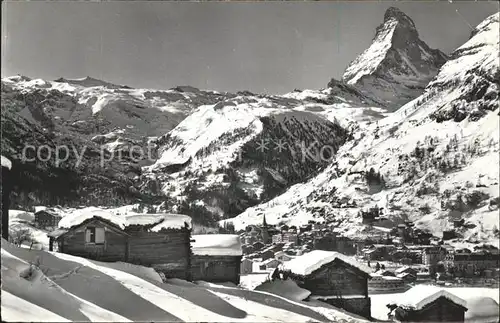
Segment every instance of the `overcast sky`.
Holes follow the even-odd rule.
[[[164,89],[179,85],[192,85],[200,88],[227,91],[247,90],[271,93],[284,93],[297,88],[319,89],[326,86],[331,77],[340,78],[348,63],[370,45],[377,26],[382,22],[385,10],[390,6],[397,6],[413,19],[422,39],[432,47],[449,53],[467,40],[471,31],[469,25],[475,26],[488,16],[498,11],[498,2],[389,2],[269,2],[265,3],[189,2],[9,2],[2,1],[2,77],[17,74],[52,80],[59,77],[74,78],[90,76],[129,86]]]

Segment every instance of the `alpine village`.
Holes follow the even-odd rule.
[[[420,37],[412,19],[398,8],[388,7],[370,46],[349,64],[341,80],[332,79],[324,90],[298,90],[282,95],[219,92],[181,86],[167,90],[136,89],[93,78],[45,80],[18,75],[2,78],[2,177],[2,321],[88,321],[297,322],[500,322],[498,296],[500,278],[498,169],[499,147],[499,13],[486,17],[474,29],[467,41],[450,54],[429,47]],[[67,142],[87,149],[82,159],[69,150],[63,166],[43,153],[40,159],[36,146],[47,145],[53,149]],[[327,147],[319,158],[299,159],[300,149],[291,147],[301,139]],[[153,161],[137,160],[130,145],[154,146]],[[26,145],[34,147],[31,161],[23,160]],[[100,163],[101,152],[120,157]],[[288,148],[280,150],[282,139]]]

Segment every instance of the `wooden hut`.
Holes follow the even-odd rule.
[[[48,234],[51,246],[56,243],[60,252],[102,261],[123,261],[152,267],[161,272],[168,278],[173,277],[184,279],[189,279],[191,254],[190,240],[191,226],[191,220],[188,216],[175,214],[136,214],[124,216],[116,215],[103,212],[85,212],[76,216],[68,215],[59,222],[59,229]]]
[[[284,263],[282,271],[284,278],[291,278],[296,281],[299,287],[309,290],[314,298],[327,302],[332,305],[343,308],[348,311],[367,317],[371,317],[370,302],[368,295],[368,279],[370,279],[371,269],[356,261],[351,257],[332,251],[314,250]]]
[[[386,305],[391,311],[391,316],[396,320],[402,322],[464,322],[465,318],[465,314],[468,309],[466,301],[451,293],[433,286],[417,285],[406,292],[392,302]]]
[[[243,258],[241,262],[240,269],[240,274],[243,275],[251,274],[253,270],[253,262],[252,260],[247,258]]]
[[[192,242],[192,250],[193,254],[191,264],[191,276],[193,280],[201,280],[211,282],[232,282],[239,285],[240,278],[241,262],[243,253],[242,252],[240,240],[237,235],[223,234],[207,234],[205,235],[194,235]]]
[[[34,222],[35,226],[46,230],[53,230],[57,228],[59,222],[62,218],[62,216],[56,211],[52,209],[48,208],[46,209],[40,210],[36,212],[35,211],[34,218],[35,216]]]
[[[127,247],[127,242],[129,235],[118,225],[112,221],[96,216],[85,220],[67,229],[58,229],[48,233],[51,250],[54,242],[57,243],[59,252],[102,261],[128,261]]]

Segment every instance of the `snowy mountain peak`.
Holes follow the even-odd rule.
[[[356,86],[368,95],[383,99],[388,107],[397,108],[421,94],[426,85],[437,73],[439,69],[447,60],[447,56],[439,50],[432,49],[419,38],[418,32],[412,19],[395,7],[390,7],[385,13],[383,23],[377,27],[375,36],[370,47],[349,64],[342,78],[347,84]]]
[[[384,23],[395,20],[402,26],[408,27],[415,30],[416,32],[416,28],[414,23],[412,19],[399,9],[395,7],[391,7],[386,10],[386,11],[384,15]]]
[[[476,34],[490,30],[493,28],[497,27],[498,24],[500,19],[500,13],[498,12],[483,20],[472,32],[470,38],[473,38]]]
[[[385,237],[385,229],[406,220],[414,222],[416,228],[430,232],[440,238],[445,230],[455,229],[458,238],[451,242],[457,245],[471,245],[482,242],[498,245],[498,206],[499,172],[497,167],[490,167],[499,163],[499,110],[498,95],[500,86],[499,43],[499,14],[494,14],[478,25],[472,37],[455,51],[426,88],[424,93],[385,118],[370,126],[353,131],[351,137],[337,152],[335,162],[309,181],[292,186],[284,193],[266,202],[246,210],[230,221],[238,228],[244,229],[247,225],[260,223],[264,213],[268,224],[303,225],[310,221],[325,222],[336,232],[353,237]],[[363,214],[373,207],[382,208],[385,220],[367,226],[363,224]],[[470,224],[458,228],[453,224],[456,219]]]
[[[85,87],[99,87],[101,86],[107,88],[114,89],[127,88],[131,88],[123,85],[119,85],[108,82],[95,78],[88,76],[86,76],[86,77],[78,79],[72,79],[60,78],[56,80],[55,81],[55,82],[62,83],[67,83],[73,85],[77,85]]]
[[[451,54],[451,59],[441,68],[440,72],[433,81],[429,83],[422,103],[428,102],[428,97],[440,92],[446,100],[441,102],[432,114],[431,118],[439,122],[450,120],[459,122],[467,118],[471,121],[476,121],[486,116],[489,111],[495,111],[499,109],[498,96],[498,90],[500,86],[500,69],[498,55],[500,43],[499,36],[499,14],[497,13],[487,18],[475,28],[470,39]],[[444,96],[445,92],[450,95]]]

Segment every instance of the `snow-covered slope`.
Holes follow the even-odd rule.
[[[499,69],[498,55],[499,27],[498,13],[488,18],[477,27],[470,40],[455,51],[422,95],[378,123],[353,134],[354,139],[347,142],[338,152],[335,163],[307,183],[294,185],[285,193],[268,202],[246,210],[232,221],[238,230],[249,224],[258,224],[265,213],[268,223],[288,222],[300,224],[312,220],[326,220],[339,226],[339,230],[352,235],[360,234],[367,231],[358,213],[361,209],[376,206],[383,209],[383,213],[396,222],[408,219],[416,222],[417,226],[428,229],[437,236],[441,236],[442,231],[453,226],[453,220],[462,218],[471,225],[458,230],[463,239],[470,242],[485,241],[498,245],[499,135],[498,101]]]
[[[1,302],[2,320],[8,321],[41,321],[118,322],[171,321],[202,322],[306,322],[314,321],[365,322],[365,320],[352,316],[326,304],[311,304],[267,293],[202,283],[198,284],[175,280],[163,282],[157,273],[149,268],[122,263],[104,263],[64,254],[35,250],[17,248],[2,239],[2,298]]]
[[[10,170],[12,167],[12,163],[7,157],[1,156],[0,155],[1,165],[2,167],[6,167],[5,168]]]
[[[75,193],[81,196],[96,195],[86,200],[97,206],[121,204],[114,196],[124,196],[124,203],[136,202],[141,199],[151,203],[155,200],[173,197],[163,204],[166,210],[195,212],[191,209],[201,207],[214,216],[233,216],[250,206],[274,196],[292,184],[312,176],[329,161],[311,162],[310,153],[314,155],[323,147],[328,160],[345,139],[346,131],[361,128],[372,121],[382,118],[387,112],[375,101],[370,99],[354,88],[340,82],[325,90],[296,92],[283,95],[259,95],[246,91],[235,94],[204,91],[188,86],[182,86],[167,90],[135,89],[88,77],[75,80],[61,78],[55,81],[33,80],[23,76],[15,76],[2,79],[2,107],[3,125],[2,151],[18,162],[23,146],[28,143],[37,147],[50,142],[49,146],[70,145],[70,159],[63,163],[78,177],[57,186],[61,191],[29,194],[20,181],[16,191],[23,192],[13,201],[19,205],[64,204],[69,203],[67,196]],[[40,164],[41,170],[34,173],[41,189],[45,174],[57,179],[61,169],[52,169],[52,165]],[[83,153],[84,167],[74,168],[76,153]],[[97,189],[95,184],[103,180],[109,184]],[[226,199],[227,191],[232,191],[230,201]],[[29,137],[30,130],[38,135]],[[28,168],[36,165],[27,163]],[[18,178],[24,170],[19,170]],[[109,186],[114,186],[108,194]]]
[[[88,137],[77,131],[70,131],[63,126],[55,126],[52,119],[46,115],[42,108],[38,109],[24,94],[7,86],[2,81],[1,110],[1,154],[10,158],[12,165],[9,180],[12,184],[11,205],[15,208],[27,209],[34,205],[80,205],[84,203],[102,203],[107,205],[122,203],[126,201],[134,201],[139,197],[128,189],[134,185],[132,179],[137,173],[138,167],[130,164],[127,159],[123,163],[117,158],[113,159],[109,158],[109,153],[105,151]],[[101,156],[105,156],[109,160],[102,164]],[[36,113],[32,114],[30,109]],[[37,116],[38,121],[33,118]]]
[[[329,120],[337,122],[347,129],[363,127],[368,123],[374,122],[391,113],[384,107],[384,103],[364,94],[353,86],[349,85],[342,81],[331,79],[326,89],[316,90],[295,90],[292,92],[284,94],[283,97],[301,100],[301,104],[295,108],[295,110],[312,112],[323,116]]]
[[[194,109],[203,104],[213,104],[232,95],[189,88],[193,92],[186,92],[184,88],[167,90],[136,89],[107,82],[89,77],[74,80],[61,78],[55,81],[48,81],[40,79],[33,80],[23,76],[15,76],[2,79],[2,87],[8,87],[17,92],[28,105],[18,113],[34,122],[40,123],[44,127],[58,131],[71,131],[76,132],[83,136],[88,136],[97,143],[106,145],[107,149],[111,150],[128,145],[143,145],[147,138],[160,136],[172,129]]]
[[[140,166],[154,163],[156,154],[148,149],[151,141],[171,130],[194,109],[203,104],[214,104],[228,97],[235,96],[230,94],[199,90],[191,87],[181,87],[169,90],[134,89],[87,77],[79,80],[59,79],[55,82],[21,76],[14,76],[1,79],[2,99],[2,154],[10,158],[14,166],[12,174],[14,183],[12,204],[26,208],[32,205],[60,205],[72,206],[87,203],[94,205],[115,205],[144,199],[134,186],[141,172]],[[43,146],[42,160],[36,160],[36,150]],[[26,151],[28,160],[23,160],[23,155]],[[58,163],[55,154],[60,154]],[[46,186],[47,181],[51,183],[50,187]]]
[[[322,116],[310,111],[300,111],[301,102],[287,98],[271,96],[241,96],[213,105],[201,106],[169,133],[156,141],[159,157],[154,165],[144,168],[144,189],[159,189],[165,195],[171,197],[174,204],[183,203],[189,210],[177,209],[173,210],[191,215],[191,207],[204,208],[216,218],[234,216],[248,207],[278,194],[290,185],[308,178],[324,167],[333,159],[335,151],[345,142],[348,133],[337,122],[328,120]]]
[[[446,55],[438,50],[429,48],[427,44],[420,39],[414,22],[405,13],[394,7],[390,7],[384,15],[384,21],[377,29],[372,44],[349,65],[343,74],[343,81],[358,88],[365,93],[384,102],[389,107],[396,110],[403,104],[420,95],[427,84],[437,73],[440,67],[447,59]]]

